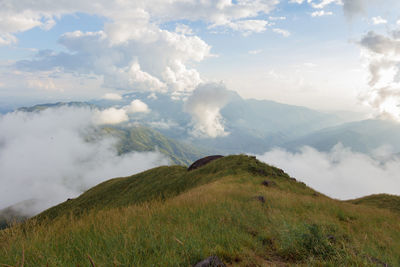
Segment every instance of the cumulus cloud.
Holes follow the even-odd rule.
[[[376,7],[380,8],[384,7],[388,9],[393,10],[399,7],[400,2],[396,0],[387,0],[383,1],[379,0],[342,0],[343,4],[343,7],[344,15],[350,20],[357,16],[366,16],[368,12],[368,8],[369,9]]]
[[[168,163],[166,159],[157,152],[139,153],[134,152],[118,156],[115,146],[116,140],[98,135],[99,130],[96,124],[96,114],[92,109],[84,108],[60,107],[62,108],[51,108],[38,112],[19,112],[9,113],[0,117],[0,187],[0,209],[25,200],[34,204],[29,210],[22,212],[32,215],[58,203],[77,196],[90,187],[110,178],[130,175],[156,166]]]
[[[220,113],[220,111],[228,102],[230,98],[230,94],[224,85],[215,83],[208,83],[199,85],[185,103],[185,111],[191,114],[193,126],[192,135],[199,137],[209,137],[213,138],[221,136],[225,136],[229,134],[224,128],[223,119]]]
[[[129,106],[126,107],[127,112],[130,113],[149,113],[150,111],[150,110],[146,103],[145,103],[138,99],[136,99],[132,101]]]
[[[276,0],[257,0],[253,1],[241,0],[233,2],[224,0],[186,1],[161,1],[157,0],[135,1],[102,0],[96,1],[61,1],[50,3],[46,0],[29,1],[25,0],[17,1],[5,0],[0,2],[0,44],[11,44],[17,41],[16,34],[37,27],[47,30],[53,26],[59,18],[67,14],[81,13],[98,16],[105,19],[104,29],[96,32],[83,32],[77,31],[63,34],[58,42],[65,48],[65,52],[40,51],[35,58],[17,63],[18,69],[31,72],[48,71],[52,70],[65,73],[72,73],[76,76],[93,75],[99,80],[103,81],[103,87],[133,91],[143,91],[172,92],[175,97],[188,94],[202,81],[197,70],[193,67],[193,63],[199,62],[210,56],[210,46],[192,32],[192,28],[180,22],[174,31],[161,28],[165,23],[187,21],[202,21],[211,28],[220,27],[232,29],[247,35],[254,32],[263,32],[268,22],[264,20],[254,19],[260,15],[270,13],[280,1]]]
[[[95,124],[100,124],[98,125],[107,124],[111,124],[109,125],[115,124],[119,124],[123,122],[125,122],[129,120],[126,109],[120,109],[112,107],[107,109],[101,110],[95,110],[94,113],[93,120]]]
[[[115,101],[122,100],[122,96],[120,94],[114,93],[108,93],[104,94],[102,98],[108,100],[113,100]]]
[[[369,70],[370,76],[369,85],[370,87],[368,91],[361,95],[362,100],[376,111],[377,115],[384,118],[390,118],[400,122],[400,39],[397,31],[392,32],[391,35],[383,35],[370,31],[364,36],[359,43],[363,50],[363,55]]]
[[[334,147],[329,153],[321,152],[309,147],[302,148],[300,152],[296,153],[289,152],[282,149],[275,149],[257,157],[266,163],[271,164],[283,169],[292,176],[299,180],[304,182],[309,186],[331,197],[342,199],[350,199],[378,193],[400,194],[400,180],[398,174],[400,171],[400,158],[392,157],[382,162],[364,154],[353,152],[339,144]]]
[[[387,24],[388,21],[380,16],[376,16],[378,17],[373,17],[372,19],[372,23],[375,25],[383,24]]]

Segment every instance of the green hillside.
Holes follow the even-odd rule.
[[[133,151],[152,151],[157,150],[170,158],[174,164],[183,165],[188,165],[195,160],[205,155],[205,152],[192,146],[174,140],[163,135],[157,131],[147,127],[141,126],[136,126],[132,127],[106,127],[102,128],[102,133],[103,135],[116,137],[118,141],[117,146],[118,152],[121,154]]]
[[[241,155],[221,158],[191,172],[182,166],[161,167],[128,177],[109,180],[89,190],[76,199],[69,200],[44,212],[35,218],[0,232],[0,263],[15,266],[115,266],[191,266],[212,255],[216,255],[229,266],[400,266],[400,233],[399,214],[388,210],[330,199],[288,176],[281,170],[262,163],[255,158]]]
[[[380,208],[387,209],[400,214],[400,196],[384,194],[375,194],[377,195],[372,195],[349,201],[350,202],[354,204],[361,205],[365,205],[372,206]]]

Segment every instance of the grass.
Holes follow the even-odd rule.
[[[25,266],[90,266],[89,256],[97,266],[190,266],[211,255],[216,255],[230,266],[376,266],[383,263],[393,266],[400,266],[400,232],[399,215],[388,210],[334,200],[319,194],[301,183],[295,181],[280,170],[261,163],[254,158],[243,156],[230,156],[215,161],[193,172],[187,172],[184,168],[175,166],[158,168],[130,177],[114,179],[89,190],[80,197],[48,210],[36,218],[0,232],[0,263],[14,265],[22,262],[23,251]],[[260,184],[266,179],[276,184],[267,187]],[[264,196],[265,203],[258,201],[257,196]]]
[[[394,212],[400,213],[400,196],[385,194],[374,194],[376,195],[372,195],[349,201],[351,203],[359,205],[366,205],[390,210]]]

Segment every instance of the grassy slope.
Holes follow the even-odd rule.
[[[400,213],[400,196],[385,194],[375,194],[377,195],[372,195],[349,201],[351,203],[359,205],[367,205],[390,210],[394,212]]]
[[[188,165],[192,162],[200,157],[205,156],[205,153],[192,146],[181,143],[166,137],[160,133],[150,128],[141,126],[136,126],[134,127],[125,128],[119,127],[107,127],[103,128],[103,134],[118,137],[118,141],[117,148],[120,154],[135,151],[153,151],[157,149],[162,153],[166,155],[171,159],[173,163],[181,165]]]
[[[395,266],[400,266],[400,232],[399,215],[387,210],[334,200],[317,193],[303,184],[291,179],[281,171],[263,164],[252,158],[244,156],[232,156],[217,160],[193,172],[187,172],[184,168],[175,166],[158,168],[126,178],[113,179],[89,190],[80,197],[57,206],[40,215],[41,223],[36,220],[0,232],[0,263],[11,264],[21,263],[24,250],[25,266],[72,266],[89,264],[88,254],[98,266],[189,266],[206,257],[215,254],[231,265],[245,266],[286,265],[361,266],[380,266],[383,262]],[[268,187],[260,185],[266,179],[277,183]],[[265,196],[265,203],[255,200],[255,196]],[[43,220],[45,216],[52,217],[49,221]],[[80,216],[68,215],[69,211]]]

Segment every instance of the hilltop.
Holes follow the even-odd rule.
[[[97,266],[190,266],[212,255],[216,255],[229,266],[399,266],[400,236],[399,214],[385,209],[335,200],[324,196],[291,177],[281,170],[258,161],[255,157],[240,155],[219,158],[190,172],[183,166],[162,166],[132,176],[112,179],[90,189],[77,198],[68,200],[42,213],[26,222],[0,232],[0,263],[14,265],[23,263],[27,266],[66,266],[89,265],[91,260]]]
[[[400,214],[400,196],[385,194],[374,194],[376,195],[372,195],[348,201],[351,203],[359,205],[366,205],[375,207],[380,208],[387,209]]]

